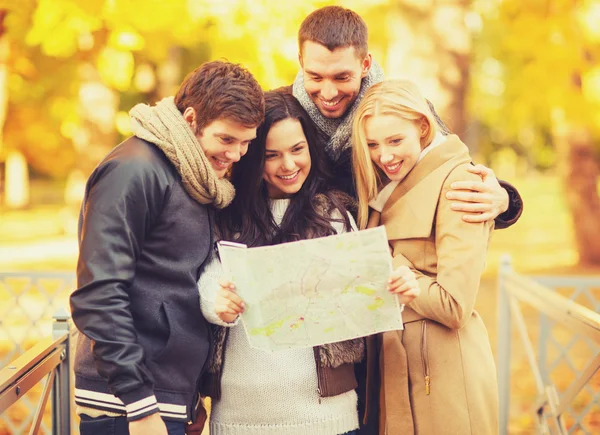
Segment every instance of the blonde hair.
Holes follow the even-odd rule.
[[[378,115],[394,115],[412,121],[419,122],[425,119],[429,128],[421,142],[423,148],[429,145],[433,140],[437,132],[437,123],[427,101],[422,95],[418,87],[413,82],[406,80],[387,80],[373,86],[368,90],[357,108],[352,127],[352,160],[354,171],[356,190],[359,203],[358,214],[358,222],[360,230],[366,228],[368,220],[369,202],[376,197],[382,184],[382,172],[371,160],[365,133],[365,123],[368,118]]]

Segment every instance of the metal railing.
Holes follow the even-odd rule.
[[[600,402],[600,394],[592,389],[589,382],[600,367],[600,315],[596,312],[599,305],[589,291],[593,288],[600,288],[600,278],[578,277],[563,277],[534,279],[517,274],[512,268],[510,257],[506,255],[502,260],[499,276],[498,307],[498,373],[500,408],[500,435],[508,434],[510,394],[511,328],[512,319],[523,344],[528,364],[533,374],[537,395],[533,408],[537,433],[551,434],[588,433],[582,421],[586,413]],[[582,340],[589,349],[590,356],[586,357],[583,369],[577,369],[570,363],[563,363],[563,369],[573,370],[575,379],[560,392],[552,381],[549,372],[557,366],[557,361],[564,361],[575,340]],[[525,303],[541,314],[538,356],[531,340],[519,302]],[[569,341],[566,345],[554,345],[561,348],[554,361],[549,361],[547,349],[550,338],[552,323],[568,329]],[[578,415],[571,410],[574,400],[582,391],[588,389],[589,402],[582,413]],[[592,310],[572,300],[581,295],[585,295],[592,305]],[[561,295],[556,290],[548,287],[575,288],[569,298]],[[563,417],[568,412],[574,416],[572,424],[567,427]]]
[[[48,399],[52,394],[52,434],[57,435],[71,435],[71,337],[70,316],[64,311],[53,317],[52,337],[41,341],[0,371],[0,414],[20,399],[33,387],[46,378],[45,384],[30,427],[29,434],[36,434],[40,428]]]
[[[584,414],[600,404],[600,393],[590,388],[589,381],[600,367],[600,309],[600,303],[589,289],[600,289],[600,278],[568,277],[528,278],[513,272],[510,256],[502,259],[499,276],[498,307],[499,319],[498,344],[498,371],[500,410],[500,435],[508,434],[510,396],[512,321],[523,343],[527,360],[533,374],[537,394],[533,411],[538,433],[568,434],[577,431],[587,433],[581,420]],[[6,409],[22,398],[32,387],[47,378],[29,432],[35,434],[40,427],[43,412],[51,395],[52,399],[52,434],[73,434],[71,418],[72,388],[71,378],[72,330],[67,312],[63,310],[53,317],[52,338],[43,339],[0,371],[0,419]],[[32,289],[47,298],[48,308],[56,303],[63,304],[66,299],[66,290],[72,288],[73,274],[27,274],[25,283],[18,286],[7,280],[21,275],[3,273],[0,277],[7,300],[29,305],[29,299],[21,301],[16,297]],[[560,392],[550,378],[550,374],[560,361],[565,361],[566,355],[576,339],[584,340],[591,350],[591,355],[587,360],[584,368],[577,368],[567,357],[566,364],[574,373],[575,380]],[[527,304],[540,313],[538,354],[529,335],[520,302]],[[579,393],[586,388],[592,399],[575,419],[575,424],[566,425],[563,416],[567,411],[574,415],[570,406]],[[568,330],[571,338],[565,345],[552,340],[552,325],[561,325]],[[552,287],[574,288],[568,298],[561,295]],[[549,344],[560,347],[557,357],[550,361]],[[59,279],[60,285],[50,286],[44,279]],[[570,299],[579,299],[585,297],[587,308]]]
[[[52,317],[58,312],[67,312],[69,296],[76,285],[74,273],[60,272],[0,272],[0,369],[8,366],[32,346],[52,335],[52,329],[55,322]],[[21,399],[6,411],[0,415],[0,434],[24,434],[30,426],[38,404],[38,398],[43,388],[43,380],[25,395],[21,394]],[[47,413],[41,425],[40,433],[50,433],[52,429]],[[75,423],[71,430],[76,433]]]

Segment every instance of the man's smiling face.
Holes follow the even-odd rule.
[[[213,169],[218,178],[223,178],[232,164],[239,161],[247,152],[249,144],[256,136],[256,128],[249,128],[237,122],[226,119],[218,119],[211,122],[203,128],[201,133],[196,135],[203,151],[210,162]]]
[[[355,48],[351,46],[335,49],[331,51],[326,47],[316,42],[310,41],[304,41],[300,56],[300,61],[304,75],[305,90],[322,115],[327,118],[339,118],[343,116],[355,101],[359,93],[362,80],[368,73],[371,63],[371,56],[367,55],[364,59],[360,59],[356,52]]]

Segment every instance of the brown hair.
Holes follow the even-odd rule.
[[[187,107],[192,107],[196,115],[196,133],[201,132],[204,127],[216,119],[227,118],[243,125],[248,128],[258,127],[263,121],[265,108],[263,91],[257,81],[249,71],[240,65],[224,61],[214,61],[204,63],[186,76],[181,85],[174,99],[175,104],[182,115]]]
[[[337,48],[354,47],[356,53],[361,59],[367,56],[368,52],[368,31],[367,26],[363,19],[354,11],[338,6],[328,6],[316,10],[306,17],[302,23],[298,35],[298,41],[300,53],[302,53],[303,45],[305,41],[310,41],[318,43],[326,47],[331,51]]]

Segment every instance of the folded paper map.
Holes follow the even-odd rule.
[[[227,242],[219,242],[219,252],[225,273],[235,285],[238,293],[246,304],[246,310],[241,317],[251,346],[267,351],[309,347],[356,338],[390,330],[402,329],[401,309],[396,296],[387,291],[387,283],[392,266],[385,228],[381,227],[327,237],[256,248],[247,248],[243,245]]]

